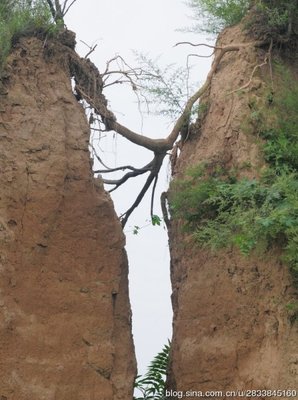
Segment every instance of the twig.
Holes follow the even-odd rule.
[[[209,45],[205,43],[194,44],[194,43],[187,41],[182,41],[184,42],[179,42],[174,45],[173,47],[178,47],[176,46],[187,44],[193,46],[193,47],[197,47],[201,46],[210,48],[214,50],[220,50],[224,48],[221,46],[217,46]]]
[[[95,44],[85,56],[84,58],[87,59],[88,56],[93,52],[94,52],[97,46],[97,44]]]
[[[64,17],[72,6],[77,0],[73,0],[70,4],[66,10],[66,6],[68,2],[68,0],[67,0],[64,2],[63,11],[62,9],[63,15]]]
[[[239,91],[243,90],[250,86],[252,80],[257,69],[262,67],[268,63],[268,60],[271,55],[272,45],[272,40],[269,49],[264,58],[263,62],[254,66],[252,73],[251,73],[249,81],[239,88],[236,89],[228,93],[228,94],[232,94]]]

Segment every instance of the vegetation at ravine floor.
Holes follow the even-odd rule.
[[[283,252],[282,259],[288,263],[295,279],[298,280],[298,118],[298,85],[289,71],[279,63],[275,68],[275,78],[276,88],[274,93],[270,90],[265,94],[260,103],[250,102],[251,114],[246,128],[249,134],[253,134],[262,147],[263,156],[267,164],[266,169],[261,171],[259,179],[238,178],[239,169],[226,169],[224,165],[218,163],[214,165],[202,164],[189,170],[185,178],[173,182],[170,193],[170,207],[172,215],[183,220],[185,228],[192,233],[194,238],[199,245],[215,249],[234,245],[238,247],[244,255],[254,250],[262,253],[274,247],[282,248]],[[244,168],[250,168],[249,164]]]
[[[137,389],[139,393],[138,397],[134,397],[134,400],[161,400],[165,399],[164,395],[165,395],[166,376],[169,362],[170,342],[167,343],[159,353],[155,356],[148,369],[147,373],[143,376],[137,376],[135,383],[135,389]]]

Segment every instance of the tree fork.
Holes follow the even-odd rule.
[[[146,182],[130,208],[119,217],[124,227],[129,217],[142,200],[153,182],[153,190],[151,200],[151,216],[153,213],[153,199],[158,175],[165,157],[168,151],[172,150],[185,123],[189,118],[193,106],[209,88],[213,77],[217,69],[219,64],[226,53],[239,51],[242,48],[250,46],[260,47],[266,43],[262,42],[252,42],[254,43],[235,44],[224,46],[207,46],[213,48],[215,56],[212,65],[211,69],[204,84],[188,99],[181,114],[174,125],[174,127],[166,138],[153,139],[135,132],[118,122],[113,112],[108,108],[107,101],[102,91],[104,86],[102,76],[96,66],[88,59],[82,58],[77,55],[74,50],[67,48],[69,59],[69,65],[70,75],[74,77],[75,81],[75,89],[79,96],[87,102],[94,111],[101,119],[106,131],[114,131],[136,145],[141,146],[153,152],[154,156],[153,160],[147,165],[142,168],[138,168],[130,167],[130,172],[127,172],[122,178],[113,180],[104,179],[104,183],[116,185],[111,191],[115,190],[129,179],[136,176],[149,172]],[[176,44],[189,44],[193,46],[202,46],[203,44],[196,45],[189,42],[181,42]],[[107,172],[113,172],[108,169]]]

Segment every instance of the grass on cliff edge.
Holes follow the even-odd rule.
[[[278,38],[289,38],[291,36],[297,36],[297,31],[298,5],[297,0],[217,0],[187,0],[186,4],[190,7],[193,13],[193,19],[196,23],[187,31],[215,33],[218,33],[225,27],[236,25],[241,21],[243,17],[248,16],[246,22],[247,28],[252,27],[263,36],[269,37],[274,40]]]
[[[30,1],[22,0],[13,1],[9,0],[2,0],[0,6],[0,72],[4,66],[8,55],[14,43],[22,36],[34,35],[38,36],[42,33],[46,33],[51,34],[55,32],[57,28],[53,20],[47,3],[43,0]]]
[[[170,195],[170,207],[173,217],[180,218],[184,223],[184,228],[191,232],[196,242],[201,246],[216,249],[229,246],[237,246],[245,256],[254,250],[261,254],[272,248],[282,248],[282,258],[289,265],[295,281],[298,282],[298,133],[298,86],[288,70],[281,66],[277,66],[277,73],[279,82],[278,93],[265,95],[263,99],[263,105],[259,104],[252,109],[250,118],[253,123],[255,135],[262,138],[262,149],[264,158],[268,166],[258,179],[237,178],[238,171],[226,170],[224,166],[217,165],[213,166],[201,164],[189,170],[184,179],[174,181],[171,186]]]

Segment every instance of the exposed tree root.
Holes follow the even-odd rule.
[[[108,70],[101,74],[93,63],[88,59],[79,57],[72,49],[68,48],[70,75],[75,79],[75,89],[78,98],[86,101],[93,110],[93,113],[97,115],[104,126],[106,131],[114,131],[136,145],[141,146],[153,152],[153,160],[142,168],[136,168],[132,166],[125,166],[112,169],[106,168],[101,159],[97,156],[99,160],[105,169],[101,169],[95,172],[104,174],[121,170],[130,170],[119,179],[103,179],[104,183],[115,186],[110,191],[115,190],[132,178],[148,172],[149,174],[144,185],[131,206],[127,211],[120,216],[123,225],[124,227],[129,217],[139,204],[150,187],[153,183],[153,188],[151,200],[151,215],[153,215],[153,201],[157,179],[164,159],[168,151],[172,150],[183,128],[188,121],[193,106],[208,89],[219,64],[226,53],[235,52],[239,51],[241,48],[249,46],[260,46],[260,42],[240,44],[235,44],[224,46],[212,46],[201,44],[196,45],[189,42],[183,42],[176,44],[189,44],[193,46],[207,46],[213,48],[215,57],[210,71],[205,82],[187,101],[182,111],[173,128],[166,138],[154,139],[135,132],[118,122],[113,112],[109,110],[107,101],[102,91],[104,86],[103,75],[108,75]],[[129,79],[131,82],[131,76],[129,73]]]

